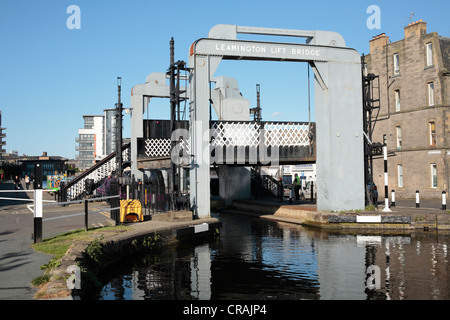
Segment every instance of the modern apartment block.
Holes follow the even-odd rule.
[[[83,116],[84,122],[84,128],[78,130],[79,135],[76,139],[76,142],[80,144],[75,148],[79,152],[78,159],[78,168],[82,170],[88,169],[94,164],[96,160],[100,159],[103,154],[103,126],[104,116],[85,115]]]
[[[82,170],[88,169],[98,161],[116,150],[116,109],[105,109],[103,115],[84,115],[84,128],[78,130],[78,136],[75,141],[80,144],[75,148],[79,152],[78,159],[78,168]]]
[[[389,191],[394,190],[398,198],[414,198],[418,189],[421,198],[441,198],[444,190],[448,197],[449,189],[450,125],[450,38],[440,37],[437,32],[427,33],[427,23],[420,20],[409,24],[404,29],[404,39],[393,42],[384,33],[370,39],[370,54],[365,57],[366,72],[379,76],[380,90],[380,111],[373,135],[373,141],[382,142],[385,133],[388,152],[388,183]],[[384,162],[382,157],[374,161],[374,181],[379,187],[380,197],[384,197]]]
[[[6,138],[6,133],[5,133],[2,131],[7,129],[2,127],[1,128],[2,120],[2,114],[0,110],[0,160],[3,156],[3,154],[7,151],[2,147],[6,145],[6,141],[2,140],[5,138]]]

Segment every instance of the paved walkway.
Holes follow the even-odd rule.
[[[1,227],[0,232],[0,299],[5,300],[26,300],[33,299],[36,289],[31,286],[31,281],[36,277],[43,274],[39,267],[50,260],[51,256],[37,252],[29,246],[33,241],[29,230],[23,228],[24,219],[29,219],[33,215],[21,213],[28,210],[27,205],[34,202],[7,200],[0,200],[0,223]],[[32,198],[32,194],[16,193],[12,181],[5,181],[0,184],[0,190],[12,190],[12,193],[0,193],[0,197],[22,198],[27,199]]]
[[[261,198],[259,199],[234,201],[233,208],[227,209],[223,208],[219,211],[240,213],[274,220],[307,225],[311,223],[316,226],[331,227],[328,224],[330,216],[337,216],[342,218],[333,219],[334,222],[341,221],[340,223],[351,222],[358,216],[380,216],[383,223],[378,226],[381,230],[389,224],[397,224],[402,228],[405,226],[397,221],[409,221],[409,226],[407,229],[411,231],[419,229],[427,230],[432,229],[438,229],[442,231],[446,231],[450,230],[450,210],[442,210],[442,203],[438,200],[427,200],[421,201],[420,207],[416,208],[415,199],[407,199],[396,202],[396,206],[389,209],[391,211],[384,211],[385,208],[384,204],[379,204],[377,209],[368,211],[347,211],[339,212],[317,211],[317,206],[307,201],[292,201],[290,204],[288,200],[281,201],[273,198]],[[364,227],[375,228],[375,224],[354,224],[353,228]],[[339,224],[334,224],[332,226],[341,227]]]
[[[424,199],[420,200],[420,205],[417,209],[415,199],[396,199],[396,206],[390,208],[390,212],[385,212],[383,211],[385,207],[384,202],[378,202],[378,208],[370,212],[379,212],[385,214],[423,214],[424,212],[445,213],[446,210],[441,210],[442,204],[440,199]],[[283,201],[273,198],[259,198],[261,199],[249,200],[242,200],[242,202],[254,203],[255,204],[264,205],[281,206],[294,209],[295,208],[302,210],[311,210],[313,211],[318,210],[316,204],[312,204],[308,201],[294,200],[290,203],[286,197]],[[448,206],[448,210],[450,210],[450,206]]]
[[[1,192],[0,197],[11,198],[7,200],[0,199],[0,300],[28,300],[32,299],[37,291],[31,284],[32,280],[43,273],[39,267],[49,262],[52,256],[37,252],[30,247],[33,242],[32,236],[33,228],[33,215],[31,210],[26,206],[33,205],[32,201],[20,201],[10,199],[33,199],[34,195],[32,192],[28,193],[16,192],[12,181],[8,180],[0,183],[0,190],[11,190],[11,192]],[[50,225],[53,221],[48,222],[44,227],[44,238],[52,236],[52,232],[58,234],[67,231],[67,228],[83,228],[82,217],[75,217],[76,221],[82,226],[75,227],[75,223],[68,219],[56,220],[66,225],[61,226],[51,227]],[[77,212],[83,212],[83,204],[78,205],[72,205],[65,207],[57,206],[47,207],[44,212],[53,215]],[[55,195],[44,191],[44,200],[55,200]],[[90,220],[95,223],[98,218],[92,217]],[[97,214],[105,220],[107,218]]]

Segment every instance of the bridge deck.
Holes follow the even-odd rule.
[[[242,165],[244,166],[253,165],[284,164],[311,163],[316,161],[315,140],[315,124],[302,122],[262,122],[240,121],[217,121],[211,123],[211,128],[209,133],[210,145],[210,164]],[[169,137],[169,131],[162,135],[156,135],[149,137],[139,138],[137,142],[137,155],[138,167],[155,166],[166,167],[168,160],[179,158],[185,166],[190,163],[191,145],[189,138],[189,132],[184,125],[181,133],[175,136]],[[158,120],[158,124],[164,123]]]

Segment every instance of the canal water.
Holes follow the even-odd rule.
[[[291,224],[270,221],[242,215],[223,213],[214,215],[223,222],[219,239],[207,243],[185,244],[150,255],[142,255],[116,263],[103,276],[103,287],[100,294],[100,300],[218,300],[232,299],[253,300],[296,300],[300,299],[323,300],[443,300],[450,299],[449,235],[430,231],[416,233],[377,235],[361,233],[347,234],[332,233]]]

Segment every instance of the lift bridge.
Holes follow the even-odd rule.
[[[314,163],[316,159],[314,138],[315,128],[315,122],[277,122],[234,120],[229,121],[217,120],[210,122],[209,136],[210,144],[210,164],[218,170],[224,166],[242,166],[249,167],[254,169],[261,166],[308,163]],[[142,128],[142,138],[132,134],[132,142],[122,146],[122,157],[124,162],[134,161],[137,165],[132,167],[132,173],[144,180],[150,176],[149,170],[157,169],[170,172],[173,162],[180,159],[180,167],[189,170],[191,154],[189,134],[189,120],[179,120],[176,125],[179,133],[173,132],[170,120],[160,119],[140,119],[134,111],[131,126],[135,132]],[[65,186],[68,200],[72,200],[84,197],[88,193],[101,185],[108,174],[117,170],[116,152],[113,153],[84,172],[75,180]],[[250,119],[249,101],[241,96],[235,79],[224,77],[219,77],[213,81],[216,85],[213,94],[214,106],[220,106],[217,110],[222,118],[232,118],[243,117],[235,112],[237,105],[242,106],[243,113],[246,119]],[[131,96],[140,95],[148,97],[170,98],[170,87],[166,84],[168,76],[166,73],[151,73],[144,84],[135,86]],[[137,152],[131,156],[132,144]],[[250,171],[245,170],[245,176],[249,177]],[[248,194],[248,191],[240,196],[245,198]],[[182,94],[181,99],[187,99]],[[142,177],[142,172],[148,173]],[[173,149],[177,153],[171,154]],[[185,184],[183,189],[188,188]]]
[[[222,197],[227,201],[249,195],[250,183],[250,173],[247,167],[254,166],[308,162],[316,162],[317,180],[317,210],[330,210],[363,209],[365,205],[364,184],[364,141],[361,60],[356,50],[346,47],[344,39],[336,32],[260,28],[229,25],[217,25],[211,29],[207,37],[195,41],[190,48],[188,66],[182,61],[174,61],[172,51],[169,71],[164,73],[151,73],[144,83],[133,87],[131,95],[131,172],[137,180],[145,181],[154,169],[165,170],[170,175],[169,184],[179,195],[183,188],[180,181],[187,181],[189,207],[198,218],[210,216],[210,186],[211,168],[218,169]],[[315,88],[315,123],[277,122],[249,121],[251,109],[248,100],[241,96],[236,80],[232,78],[214,75],[222,60],[284,61],[307,62],[314,72]],[[152,98],[170,98],[171,118],[169,122],[155,119],[144,119],[144,115]],[[264,35],[306,38],[305,44],[237,40],[237,34],[260,34]],[[181,119],[180,106],[182,102],[188,103],[188,119]],[[212,106],[218,119],[212,122]],[[157,133],[158,125],[166,128]],[[182,86],[183,80],[188,85]]]
[[[219,120],[208,121],[208,129],[203,138],[208,141],[208,149],[202,151],[202,157],[208,157],[209,164],[219,178],[220,197],[228,204],[237,199],[247,199],[251,197],[251,176],[257,174],[260,166],[273,166],[286,164],[313,163],[316,159],[314,138],[315,124],[308,122],[271,122],[261,121],[259,114],[255,114],[255,121],[249,121],[252,111],[260,110],[258,98],[258,108],[250,108],[250,101],[242,97],[236,79],[220,76],[212,80],[214,87],[211,91],[211,103]],[[131,143],[137,152],[132,154],[132,174],[146,181],[154,169],[163,171],[167,182],[183,201],[181,194],[188,194],[190,190],[189,180],[194,156],[189,132],[199,124],[192,121],[178,119],[178,110],[173,110],[175,122],[159,119],[142,119],[151,98],[171,98],[170,74],[162,73],[151,73],[144,84],[136,85],[132,91],[132,134]],[[188,100],[186,87],[179,87],[179,102]]]
[[[211,91],[211,102],[220,120],[210,120],[208,131],[203,136],[209,143],[210,165],[251,166],[292,164],[302,162],[315,162],[315,147],[314,140],[315,124],[310,122],[268,122],[259,120],[249,121],[252,110],[249,101],[241,95],[236,79],[221,76],[212,80],[216,87]],[[196,126],[194,122],[186,120],[177,120],[175,126],[175,132],[169,120],[153,119],[144,119],[134,112],[132,118],[132,141],[136,146],[137,153],[132,156],[132,163],[136,163],[136,169],[141,170],[163,167],[170,167],[171,163],[179,159],[184,166],[190,166],[192,156],[190,134],[190,125]],[[166,84],[166,73],[153,73],[148,76],[145,84],[135,86],[132,91],[132,97],[139,99],[157,97],[170,97],[170,88]],[[186,92],[185,88],[181,88],[181,92]],[[182,94],[181,99],[188,99]]]

